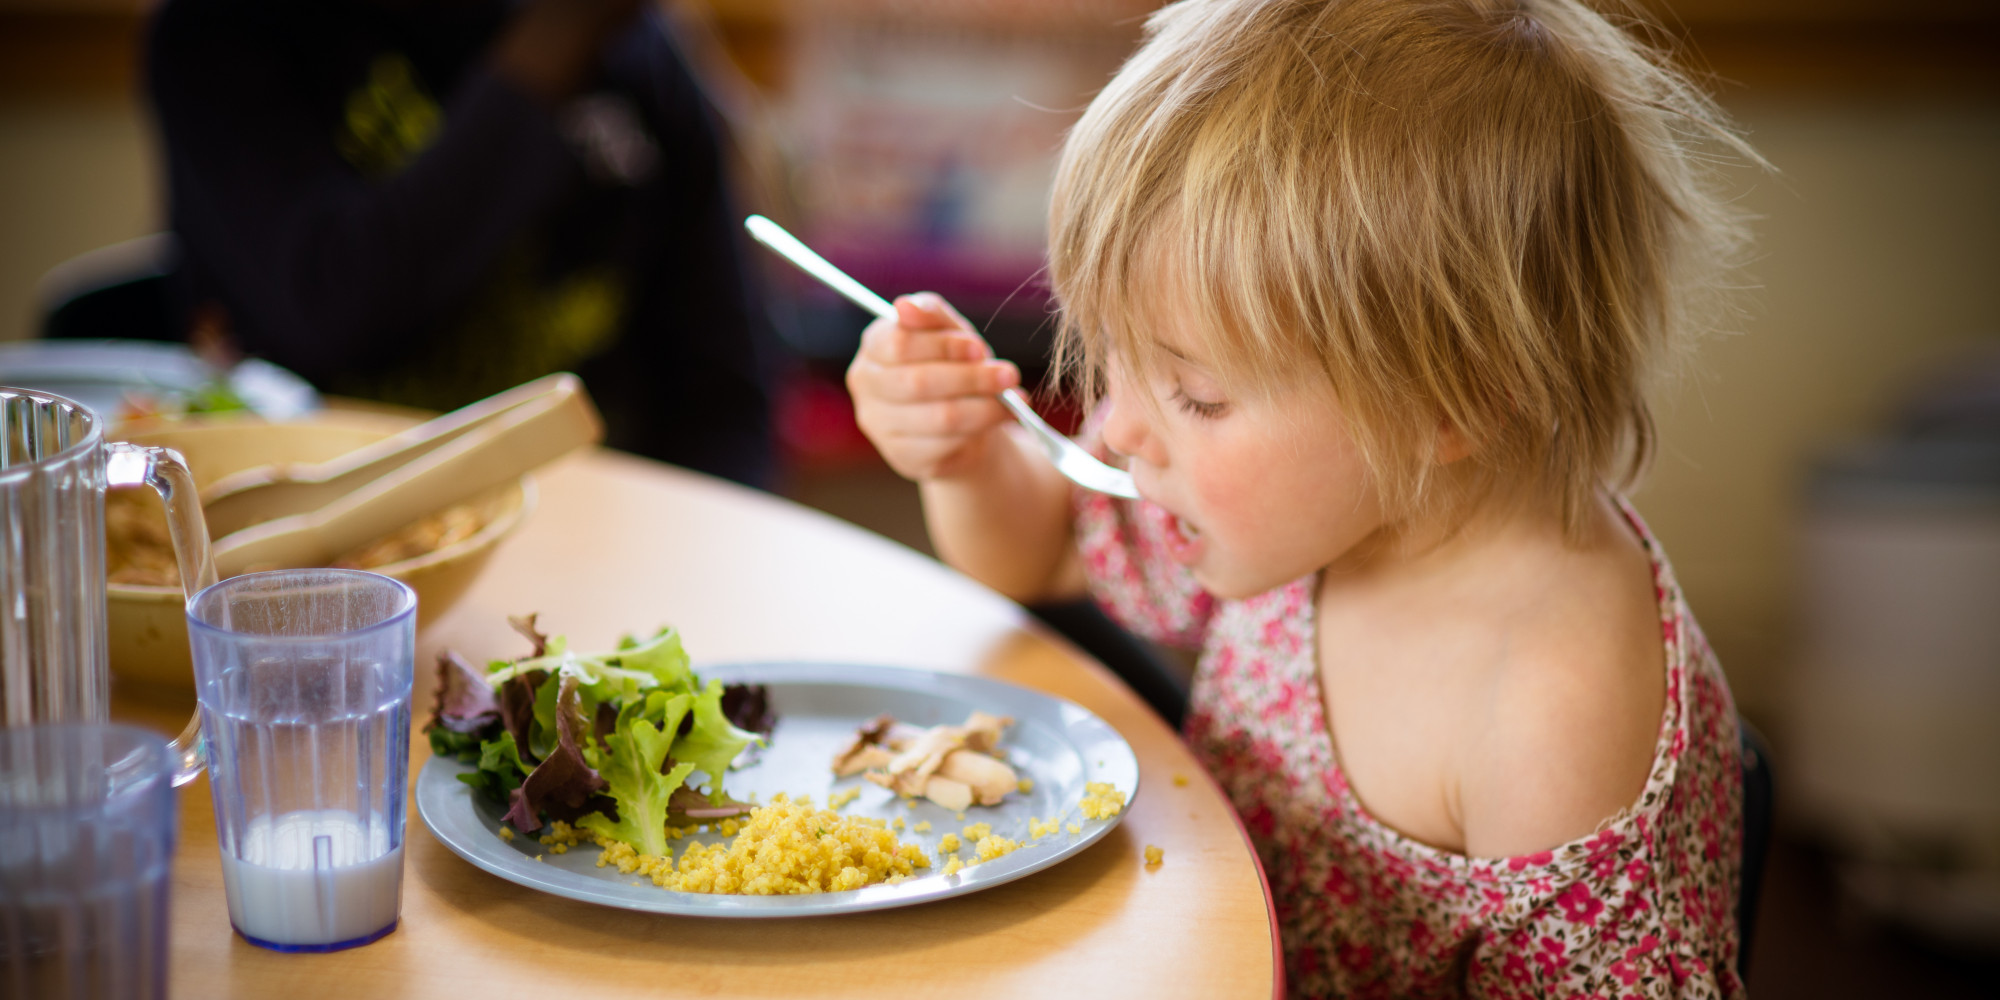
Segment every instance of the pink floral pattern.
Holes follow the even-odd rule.
[[[1651,771],[1640,798],[1593,834],[1551,850],[1515,858],[1473,858],[1415,843],[1363,811],[1337,765],[1320,698],[1313,634],[1314,576],[1243,601],[1221,601],[1206,593],[1167,555],[1164,516],[1150,505],[1078,493],[1077,536],[1094,596],[1121,624],[1154,640],[1201,650],[1184,737],[1233,799],[1271,880],[1291,993],[1300,997],[1739,998],[1746,992],[1735,973],[1738,940],[1734,917],[1741,844],[1740,747],[1735,709],[1720,667],[1695,623],[1660,546],[1634,510],[1619,504],[1651,554],[1667,663],[1667,699]]]

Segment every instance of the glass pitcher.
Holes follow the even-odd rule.
[[[199,499],[186,463],[171,449],[104,441],[104,419],[73,400],[37,390],[0,387],[0,722],[10,727],[34,722],[105,721],[109,707],[104,500],[107,487],[148,485],[162,496],[185,593],[189,598],[217,579]],[[198,712],[169,748],[176,786],[193,779],[205,764]]]

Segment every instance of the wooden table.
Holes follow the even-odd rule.
[[[987,891],[926,905],[838,917],[739,922],[642,914],[565,900],[512,884],[472,867],[434,840],[410,805],[401,924],[388,938],[331,955],[284,955],[249,945],[230,931],[206,779],[182,789],[181,840],[173,874],[171,972],[174,998],[419,998],[423,1000],[651,996],[1023,996],[1269,998],[1281,990],[1269,898],[1253,853],[1227,804],[1171,731],[1107,671],[1035,624],[1020,608],[917,553],[804,507],[705,477],[607,451],[569,458],[538,475],[540,506],[458,606],[419,636],[417,716],[428,714],[435,651],[450,646],[478,661],[519,655],[524,644],[506,626],[505,615],[539,610],[544,627],[584,649],[608,646],[619,634],[675,624],[697,663],[790,658],[908,666],[1000,678],[1073,700],[1107,720],[1132,744],[1142,767],[1142,792],[1119,827],[1093,847],[1055,868]],[[172,733],[192,706],[192,694],[119,689],[115,714]],[[411,780],[430,753],[422,737],[412,740]],[[1144,846],[1162,846],[1165,863],[1147,871]]]

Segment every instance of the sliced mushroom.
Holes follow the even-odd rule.
[[[973,791],[967,784],[947,777],[932,775],[927,779],[924,790],[925,797],[948,809],[961,812],[973,803]]]
[[[987,755],[966,749],[959,749],[947,754],[936,774],[960,782],[970,787],[980,805],[997,805],[1008,793],[1018,790],[1018,776],[1010,766]]]
[[[945,756],[962,745],[963,739],[957,727],[939,726],[925,731],[894,757],[888,765],[889,772],[900,775],[906,773],[914,775],[920,782],[926,779],[941,765]]]
[[[1002,732],[1015,721],[1010,717],[997,717],[981,711],[974,711],[960,728],[963,732],[964,745],[969,749],[996,757],[995,750]]]
[[[846,777],[867,771],[886,769],[894,755],[888,749],[878,745],[865,745],[854,748],[835,759],[833,766],[835,774],[840,777]]]
[[[999,759],[998,739],[1012,719],[974,711],[963,725],[937,725],[924,730],[901,725],[887,715],[879,716],[857,732],[856,737],[833,761],[834,772],[842,777],[860,773],[871,782],[905,796],[923,796],[958,812],[972,804],[996,805],[1019,786],[1015,771]]]

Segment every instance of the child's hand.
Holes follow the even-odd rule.
[[[935,294],[921,293],[896,300],[897,319],[878,319],[868,327],[846,377],[860,428],[896,472],[915,481],[949,478],[976,466],[1009,414],[995,396],[1001,391],[1019,384],[1020,374],[1012,363],[994,359],[984,341],[958,313]]]

